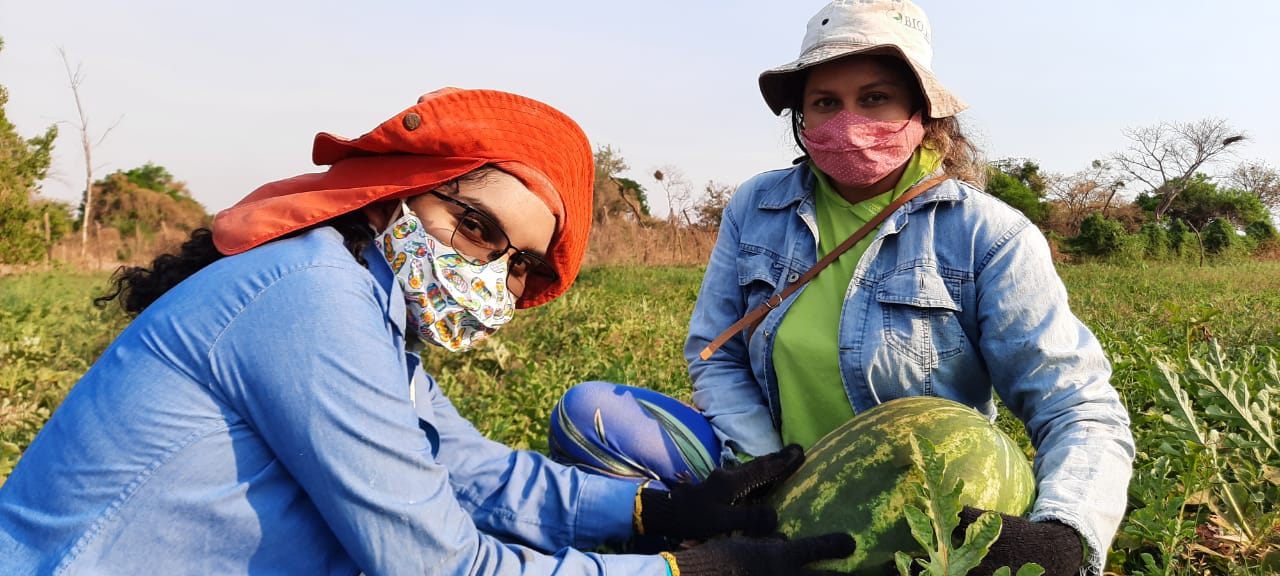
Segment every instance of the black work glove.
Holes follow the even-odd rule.
[[[717,468],[701,483],[694,485],[676,485],[670,492],[646,488],[640,491],[637,529],[641,534],[687,539],[703,539],[740,530],[751,535],[765,535],[773,533],[777,524],[776,511],[759,501],[770,489],[796,471],[804,460],[803,450],[797,445],[791,445],[778,452],[760,457],[732,469]]]
[[[673,553],[680,576],[839,576],[839,572],[804,569],[805,565],[820,560],[833,560],[850,556],[856,549],[855,539],[847,533],[834,533],[790,541],[780,537],[762,538],[737,537],[713,541]]]
[[[986,576],[1003,566],[1009,566],[1014,574],[1025,563],[1033,562],[1045,568],[1045,576],[1074,576],[1078,574],[1084,560],[1084,551],[1080,535],[1071,527],[1056,521],[1033,522],[1021,517],[1000,514],[1003,523],[1000,535],[981,564],[969,574],[977,576]],[[958,538],[963,538],[965,528],[986,511],[966,506],[960,513],[960,523],[955,533]]]

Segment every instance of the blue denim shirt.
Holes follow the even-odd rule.
[[[172,289],[130,324],[71,391],[0,489],[0,574],[486,574],[666,574],[666,563],[656,556],[609,556],[573,550],[630,535],[635,484],[567,469],[535,453],[514,451],[482,437],[454,408],[404,345],[405,307],[402,292],[380,254],[367,251],[368,271],[353,259],[334,230],[323,228],[217,261]]]
[[[1070,312],[1066,291],[1053,266],[1048,246],[1036,227],[1013,208],[954,178],[933,188],[890,215],[859,262],[840,313],[839,360],[845,392],[855,412],[907,395],[934,395],[960,401],[995,419],[993,391],[1024,424],[1037,453],[1034,464],[1039,489],[1031,520],[1055,519],[1078,529],[1092,552],[1090,570],[1100,573],[1106,552],[1123,514],[1134,451],[1127,412],[1109,381],[1111,369],[1095,336]],[[693,402],[706,414],[724,445],[724,456],[765,454],[780,449],[778,384],[772,365],[774,338],[782,319],[803,288],[767,315],[750,338],[740,332],[705,362],[697,355],[719,333],[805,272],[816,262],[818,228],[815,222],[812,173],[802,165],[759,175],[740,186],[724,212],[720,232],[695,305],[685,350],[694,387]]]

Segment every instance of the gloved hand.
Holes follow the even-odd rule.
[[[1080,535],[1071,527],[1056,521],[1033,522],[1021,517],[1000,514],[1003,522],[1000,535],[980,565],[972,571],[972,575],[989,575],[1001,566],[1009,566],[1014,574],[1025,563],[1034,562],[1044,567],[1046,576],[1074,576],[1078,574],[1084,561],[1084,551]],[[957,537],[963,538],[964,529],[986,511],[966,506],[960,513],[960,523],[956,530]]]
[[[672,573],[682,576],[839,576],[838,572],[804,569],[805,565],[820,560],[844,558],[854,553],[856,546],[855,540],[848,533],[835,533],[825,535],[786,541],[783,537],[759,538],[737,537],[713,541],[668,555],[668,561],[674,558]]]
[[[674,486],[670,492],[646,488],[640,491],[638,499],[636,529],[640,534],[671,537],[679,539],[702,539],[739,530],[751,535],[765,535],[773,533],[777,524],[776,511],[759,501],[770,489],[796,471],[804,460],[803,450],[797,445],[791,445],[778,452],[757,458],[733,469],[718,468],[699,484]]]

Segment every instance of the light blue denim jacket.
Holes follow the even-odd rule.
[[[1039,489],[1031,520],[1056,519],[1079,530],[1092,552],[1090,571],[1098,573],[1124,510],[1134,451],[1128,415],[1110,381],[1110,366],[1093,334],[1070,312],[1066,291],[1053,266],[1047,244],[1036,227],[1012,207],[954,178],[923,193],[890,216],[860,260],[840,311],[839,359],[845,393],[856,412],[905,395],[934,395],[968,404],[994,420],[993,390],[1023,423],[1037,451],[1034,466]],[[711,422],[724,447],[724,456],[765,454],[780,449],[778,385],[772,362],[774,338],[784,315],[803,289],[768,314],[751,337],[738,333],[705,362],[698,353],[722,331],[808,270],[816,261],[818,231],[813,198],[814,177],[806,165],[760,174],[740,186],[724,212],[720,231],[692,316],[685,352],[694,387],[693,400]]]
[[[353,259],[334,230],[323,228],[217,261],[172,289],[132,322],[71,391],[0,489],[0,574],[384,574],[515,575],[520,574],[663,575],[667,564],[656,556],[601,555],[572,549],[630,536],[635,483],[573,471],[534,453],[514,451],[482,437],[454,408],[404,345],[405,297],[378,251],[367,250],[368,271]]]

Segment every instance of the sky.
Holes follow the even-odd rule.
[[[758,172],[788,166],[796,153],[785,122],[771,114],[758,92],[758,73],[798,57],[806,23],[825,0],[472,1],[344,1],[0,0],[0,83],[11,93],[6,113],[24,137],[36,136],[52,123],[62,123],[44,196],[79,203],[85,177],[76,110],[58,47],[82,70],[81,96],[95,140],[114,125],[93,151],[95,178],[150,162],[166,167],[211,212],[225,209],[263,183],[321,169],[309,163],[312,138],[320,130],[354,138],[413,104],[419,94],[445,86],[507,90],[542,100],[576,119],[595,146],[612,145],[631,166],[625,174],[647,187],[654,214],[665,215],[667,202],[653,171],[675,167],[699,192],[709,180],[733,186]],[[1124,129],[1220,117],[1250,137],[1219,170],[1248,159],[1280,166],[1280,120],[1267,103],[1279,102],[1280,3],[1269,0],[1071,0],[918,0],[933,24],[934,74],[972,107],[960,116],[988,158],[1026,157],[1052,173],[1072,173],[1127,146]]]

